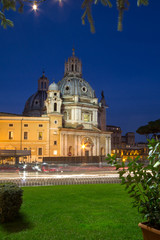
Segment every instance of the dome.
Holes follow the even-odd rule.
[[[49,82],[48,78],[45,75],[45,73],[44,70],[42,75],[38,80],[38,91],[29,97],[25,104],[24,111],[23,110],[23,115],[28,116],[41,116],[43,114],[44,110],[44,101],[45,101],[47,97],[47,93]]]
[[[73,95],[71,96],[77,95],[80,97],[95,98],[95,92],[92,88],[89,83],[82,78],[82,65],[81,60],[77,57],[75,55],[75,50],[73,47],[72,52],[72,56],[68,58],[68,59],[67,63],[65,60],[65,69],[64,76],[62,80],[58,82],[58,89],[60,90],[62,97],[66,95],[67,96]]]
[[[28,116],[41,116],[43,114],[44,106],[44,101],[46,100],[47,96],[47,95],[46,91],[38,91],[30,97],[28,99],[26,102],[23,113],[23,115]]]
[[[86,82],[83,78],[74,76],[73,77],[69,76],[65,76],[59,83],[58,81],[58,87],[62,95],[62,96],[67,95],[77,95],[81,97],[95,98],[95,92],[87,81]]]
[[[48,90],[53,90],[58,91],[58,86],[54,81],[51,85],[50,83]]]

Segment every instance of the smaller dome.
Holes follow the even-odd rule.
[[[54,81],[51,85],[50,83],[48,90],[53,90],[58,91],[58,86]]]

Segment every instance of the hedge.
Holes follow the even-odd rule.
[[[22,202],[23,190],[17,185],[13,183],[1,183],[0,186],[0,222],[2,223],[12,221],[17,215],[18,217],[19,210],[21,206]]]

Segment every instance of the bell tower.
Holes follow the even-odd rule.
[[[58,89],[58,85],[54,82],[49,86],[47,94],[47,98],[45,102],[46,110],[47,110],[47,114],[51,114],[56,113],[60,114],[61,112],[62,99],[60,97],[60,91]]]

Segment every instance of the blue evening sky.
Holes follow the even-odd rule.
[[[95,22],[96,31],[95,35],[91,33],[86,19],[86,25],[82,25],[81,21],[81,17],[83,13],[81,6],[82,1],[78,0],[65,0],[62,7],[54,0],[48,0],[39,6],[39,11],[35,12],[31,11],[31,7],[27,4],[22,15],[17,12],[6,12],[7,17],[14,21],[15,26],[6,30],[0,27],[0,75],[1,79],[0,96],[0,112],[22,113],[26,101],[33,93],[37,91],[37,80],[42,74],[43,68],[51,83],[54,79],[56,83],[62,79],[64,72],[64,62],[72,53],[73,43],[75,47],[76,55],[82,60],[83,74],[84,79],[89,82],[93,89],[95,89],[96,95],[100,100],[102,90],[104,90],[106,101],[109,106],[107,113],[107,124],[120,126],[124,135],[128,131],[135,131],[139,126],[147,124],[148,121],[160,119],[160,25],[159,11],[160,7],[160,1],[155,0],[151,1],[148,7],[137,7],[136,0],[130,0],[130,9],[124,13],[123,28],[122,32],[117,32],[117,24],[118,14],[115,4],[116,0],[112,0],[113,7],[110,9],[101,5],[93,6],[93,14]]]

